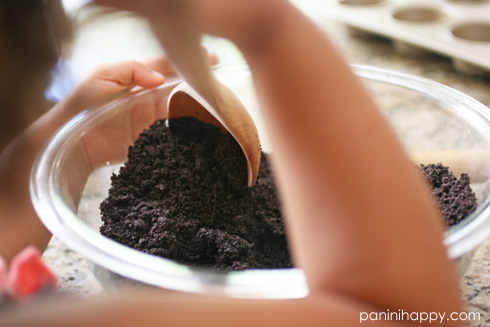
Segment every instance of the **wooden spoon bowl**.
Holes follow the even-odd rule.
[[[220,127],[222,132],[230,132],[242,149],[247,161],[248,187],[252,187],[255,183],[259,168],[260,162],[261,148],[257,130],[252,118],[239,99],[229,88],[218,82],[213,91],[213,96],[207,98],[214,102],[211,104],[185,82],[178,85],[169,96],[167,117],[170,119],[182,117],[194,117],[201,121]]]

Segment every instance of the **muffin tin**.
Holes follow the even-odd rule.
[[[490,75],[490,0],[364,0],[322,0],[322,12],[324,17],[345,24],[355,33],[364,32],[385,37],[392,39],[396,49],[401,52],[416,55],[429,51],[451,58],[455,69],[464,73],[472,75]]]

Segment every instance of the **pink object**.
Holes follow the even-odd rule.
[[[1,256],[0,258],[0,299],[2,296],[6,292],[7,284],[7,266],[3,258]]]
[[[57,284],[57,279],[47,266],[41,261],[41,254],[37,248],[33,246],[29,246],[21,252],[12,260],[7,279],[9,295],[14,299],[19,300],[28,297],[45,288],[56,288]]]

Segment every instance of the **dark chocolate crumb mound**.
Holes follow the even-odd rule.
[[[475,195],[470,186],[470,179],[467,173],[462,173],[459,179],[450,172],[448,167],[439,163],[437,164],[420,165],[420,169],[432,188],[432,193],[436,200],[441,213],[445,219],[446,224],[450,227],[459,223],[470,214],[476,210],[477,206],[477,200]]]
[[[247,187],[247,175],[246,162],[239,146],[230,135],[221,133],[218,128],[201,122],[193,118],[180,118],[172,120],[168,128],[164,120],[157,121],[140,135],[133,146],[129,148],[128,159],[117,175],[113,175],[108,197],[100,206],[103,223],[100,229],[102,234],[118,242],[143,252],[176,260],[181,263],[222,271],[258,268],[287,268],[291,266],[284,226],[273,180],[269,166],[267,155],[263,154],[256,185],[251,189]]]
[[[181,263],[222,271],[262,268],[290,268],[291,264],[280,207],[272,174],[269,167],[267,155],[263,153],[256,185],[251,190],[247,186],[246,162],[240,147],[230,135],[221,133],[218,128],[191,118],[173,119],[168,128],[164,120],[157,121],[140,135],[133,146],[129,148],[128,160],[117,175],[113,175],[108,197],[100,206],[103,223],[100,229],[102,234],[118,242],[143,252],[176,260]],[[477,203],[467,174],[462,174],[459,180],[442,164],[420,165],[420,170],[429,182],[442,214],[448,226],[454,226],[476,209]]]

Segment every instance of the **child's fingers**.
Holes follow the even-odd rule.
[[[124,61],[104,64],[95,68],[92,77],[101,80],[110,81],[122,86],[138,85],[140,86],[149,88],[161,85],[165,80],[164,75],[171,75],[175,74],[175,69],[167,57],[163,56],[151,58],[140,61]],[[208,54],[207,50],[203,47],[203,49],[208,57],[209,62],[212,66],[218,63],[218,57],[214,54]]]
[[[144,87],[155,87],[162,84],[165,79],[161,73],[152,69],[143,63],[136,61],[120,61],[122,62],[109,63],[101,65],[93,69],[92,74],[87,75],[90,80],[99,80],[111,82],[121,86],[138,85]]]
[[[172,75],[176,73],[174,67],[166,56],[158,56],[160,57],[149,58],[141,61],[142,63],[152,69],[165,75],[165,76]],[[208,61],[210,65],[214,65],[218,64],[219,60],[216,54],[212,53],[208,53],[207,49],[203,46],[202,49],[207,57],[208,57]]]
[[[142,63],[151,69],[165,75],[170,75],[175,74],[175,70],[173,66],[166,56],[160,56],[158,57],[148,58],[141,61]]]
[[[204,47],[203,49],[205,50],[208,57],[209,64],[212,65],[217,65],[219,63],[219,59],[217,55],[213,53],[208,53],[206,49]]]
[[[207,56],[209,64],[211,65],[215,65],[218,64],[219,60],[216,54],[212,53],[209,53],[207,49],[203,46],[201,46],[202,51],[203,51],[205,56]]]
[[[133,84],[148,88],[153,87],[159,86],[164,82],[165,78],[161,72],[154,70],[148,66],[140,62],[134,61],[131,70],[130,75],[123,76],[125,81],[129,82],[129,84],[122,84],[125,85],[131,85]]]

